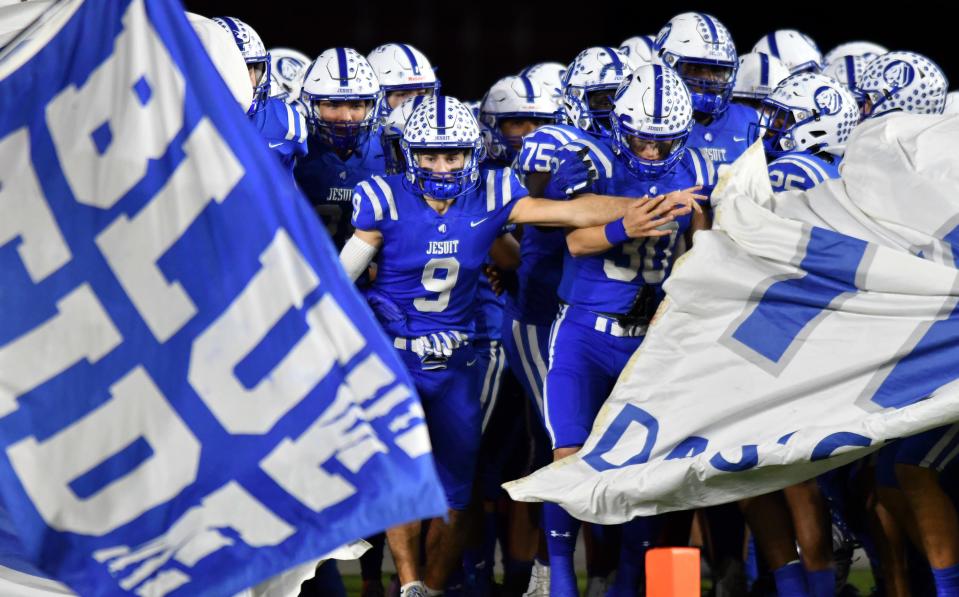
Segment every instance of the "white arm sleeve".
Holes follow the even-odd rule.
[[[358,238],[355,235],[350,237],[342,249],[339,256],[340,261],[350,280],[355,282],[369,266],[377,252],[377,248]]]

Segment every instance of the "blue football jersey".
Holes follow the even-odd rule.
[[[520,244],[521,261],[517,273],[517,288],[515,294],[508,295],[506,310],[512,319],[535,325],[546,325],[552,322],[559,308],[558,289],[562,275],[564,257],[566,250],[565,231],[559,228],[549,229],[526,226]],[[524,137],[522,146],[513,165],[522,180],[531,173],[550,173],[549,162],[556,150],[577,139],[596,138],[570,125],[546,125]],[[557,200],[561,197],[549,197]]]
[[[839,168],[840,159],[836,156],[832,162],[821,157],[807,153],[796,152],[787,154],[776,159],[768,165],[770,179],[774,192],[810,189],[829,179],[839,178]]]
[[[661,295],[661,286],[670,271],[677,242],[691,225],[692,213],[674,219],[671,235],[646,239],[634,239],[615,246],[602,254],[573,258],[567,251],[559,293],[564,302],[599,313],[622,314],[629,312],[642,285],[651,285]],[[615,156],[609,138],[586,141],[582,140],[571,142],[570,147],[576,150],[586,146],[598,169],[599,177],[585,192],[636,198],[659,195],[699,185],[704,187],[702,194],[708,195],[715,182],[710,176],[713,172],[711,162],[698,150],[687,147],[682,159],[669,173],[655,180],[640,180]]]
[[[352,233],[350,220],[352,209],[351,203],[355,185],[373,175],[381,173],[385,170],[383,154],[378,135],[370,135],[370,139],[343,161],[334,150],[314,136],[308,138],[309,152],[306,158],[299,161],[294,170],[295,179],[326,227],[337,249],[341,248]]]
[[[504,297],[495,294],[487,277],[481,273],[478,280],[476,302],[476,323],[472,338],[476,341],[497,341],[501,340],[504,309]]]
[[[708,124],[695,123],[688,140],[688,146],[700,149],[703,155],[717,165],[732,163],[756,140],[751,137],[751,125],[756,124],[758,120],[758,114],[753,108],[735,103],[730,103],[725,111],[717,118],[712,119]]]
[[[307,154],[307,127],[305,119],[296,109],[277,98],[268,98],[263,108],[251,116],[251,120],[267,142],[269,148],[278,155],[282,163],[288,170],[292,171],[298,158],[301,158]]]
[[[479,278],[493,242],[503,231],[516,200],[528,194],[513,172],[508,169],[481,170],[482,180],[478,189],[455,200],[444,215],[440,215],[427,204],[421,195],[411,193],[404,188],[401,174],[389,176],[373,176],[357,184],[353,198],[353,224],[356,229],[381,231],[384,242],[379,252],[377,277],[372,285],[388,296],[406,315],[406,322],[386,326],[386,331],[395,336],[417,336],[440,331],[455,330],[465,332],[471,337],[475,336]]]

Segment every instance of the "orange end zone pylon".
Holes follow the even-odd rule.
[[[670,547],[653,549],[647,552],[645,565],[646,569],[646,597],[699,597],[701,593],[700,560],[700,549],[691,547]]]

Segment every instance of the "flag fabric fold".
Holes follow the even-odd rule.
[[[556,502],[582,520],[612,525],[639,516],[724,503],[788,486],[864,456],[887,441],[959,420],[959,274],[953,256],[959,221],[959,118],[897,115],[861,125],[850,141],[840,178],[805,192],[772,193],[761,145],[756,144],[723,174],[714,194],[715,228],[696,234],[693,250],[680,258],[666,284],[667,295],[643,343],[621,375],[581,452],[504,486],[515,500]]]
[[[0,51],[0,521],[5,534],[0,564],[33,577],[43,574],[84,595],[231,595],[391,525],[446,513],[422,410],[408,373],[340,266],[325,231],[218,75],[180,6],[175,0],[62,0]]]

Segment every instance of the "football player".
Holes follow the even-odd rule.
[[[760,112],[760,102],[777,87],[782,80],[789,76],[789,71],[780,60],[762,53],[749,53],[740,56],[732,97],[733,103],[746,105]]]
[[[373,134],[375,106],[381,95],[378,79],[365,58],[353,49],[339,47],[326,50],[311,64],[304,76],[301,98],[308,108],[309,153],[306,159],[300,161],[294,171],[296,181],[325,225],[336,247],[341,248],[351,234],[350,212],[354,185],[373,174],[381,173],[384,168],[383,153],[377,138]]]
[[[859,83],[859,89],[863,95],[862,115],[864,119],[899,111],[917,114],[942,114],[945,108],[948,91],[947,79],[938,65],[923,55],[906,51],[893,51],[878,57],[869,63]]]
[[[378,123],[406,99],[413,96],[438,94],[440,90],[440,83],[431,64],[424,54],[409,44],[389,43],[377,47],[368,55],[367,59],[378,79],[382,92],[376,108],[375,118]]]
[[[596,415],[626,363],[643,339],[649,321],[663,296],[662,285],[687,232],[709,226],[701,209],[673,210],[649,196],[713,183],[705,178],[707,158],[686,145],[694,125],[692,103],[689,92],[675,70],[658,64],[639,67],[619,86],[610,115],[612,135],[608,138],[574,140],[555,154],[552,181],[566,181],[571,193],[588,192],[633,197],[631,209],[647,213],[651,217],[640,230],[625,226],[623,221],[567,232],[568,250],[558,294],[563,302],[552,330],[549,348],[549,366],[544,391],[544,411],[556,461],[577,452],[586,440]],[[551,595],[576,595],[576,582],[572,559],[579,523],[557,504],[544,504],[544,522],[549,550]],[[636,591],[642,575],[642,543],[649,528],[641,522],[624,526],[623,550],[615,586],[626,595]],[[579,173],[583,159],[595,166],[585,180]]]
[[[735,161],[748,147],[754,139],[749,136],[749,127],[757,121],[756,112],[748,107],[730,103],[737,75],[738,59],[735,46],[728,30],[716,18],[704,13],[683,13],[670,20],[658,34],[659,57],[665,64],[676,70],[687,86],[691,95],[696,122],[688,142],[691,147],[699,148],[711,161],[710,168]]]
[[[413,112],[403,134],[402,144],[407,166],[405,174],[372,177],[356,186],[353,219],[356,231],[341,253],[341,262],[353,280],[365,271],[375,254],[379,253],[379,270],[373,286],[398,306],[404,316],[385,326],[414,379],[422,401],[439,473],[450,506],[448,522],[437,518],[430,523],[425,574],[421,574],[418,563],[420,523],[411,523],[387,531],[400,579],[403,595],[422,595],[440,592],[461,556],[463,512],[469,504],[482,422],[478,395],[481,382],[470,337],[474,332],[476,286],[487,254],[505,224],[518,223],[573,227],[598,226],[626,215],[626,200],[607,197],[587,197],[569,203],[530,198],[516,177],[508,169],[479,170],[483,149],[479,128],[469,109],[453,97],[435,96],[425,99]],[[671,206],[688,206],[693,198],[686,192],[656,200]]]
[[[801,73],[784,79],[769,96],[762,100],[762,112],[759,127],[767,156],[772,160],[769,165],[770,179],[775,192],[810,189],[826,180],[840,177],[838,167],[845,149],[846,140],[859,121],[858,105],[854,96],[837,81],[825,75],[809,73]]]
[[[249,25],[234,17],[217,17],[212,20],[231,33],[244,58],[247,65],[254,94],[253,100],[247,112],[252,121],[266,141],[269,147],[280,159],[285,168],[292,171],[297,161],[307,154],[306,134],[306,124],[301,114],[280,99],[270,97],[271,65],[271,58],[258,34]]]

